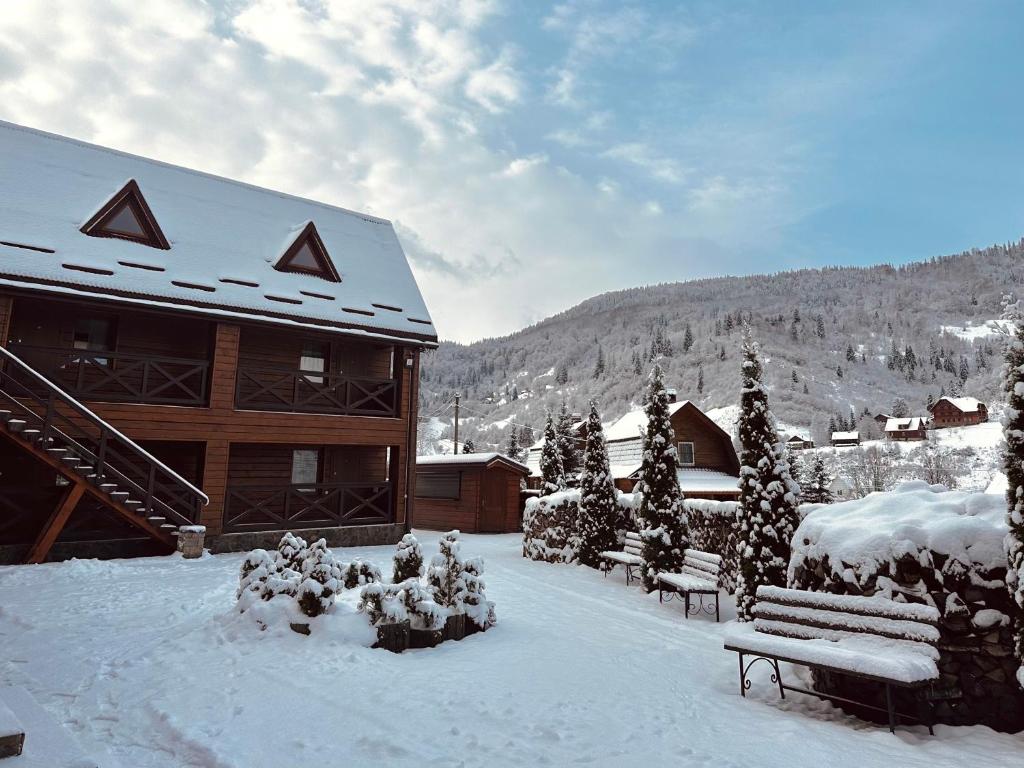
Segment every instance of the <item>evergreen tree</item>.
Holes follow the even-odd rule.
[[[1024,315],[1019,303],[1007,306],[1004,318],[1015,321],[1015,330],[1007,343],[1003,373],[1004,387],[1008,397],[1007,412],[1004,418],[1004,437],[1005,441],[1004,468],[1008,479],[1007,501],[1008,505],[1007,520],[1009,531],[1006,541],[1008,564],[1007,584],[1017,608],[1015,618],[1015,640],[1016,656],[1021,665],[1017,674],[1019,684],[1024,688]]]
[[[510,431],[506,447],[506,455],[515,461],[521,461],[521,450],[519,439],[519,432],[517,427],[513,426]]]
[[[601,378],[605,372],[605,358],[603,349],[599,344],[597,357],[593,374],[594,380]]]
[[[424,574],[424,564],[421,546],[413,534],[407,532],[398,543],[393,558],[393,583],[397,584],[410,579],[417,579]]]
[[[697,392],[702,395],[704,390],[705,383],[704,382],[704,376],[703,367],[699,365],[698,371]]]
[[[827,469],[824,460],[818,455],[811,461],[806,480],[801,484],[802,490],[802,500],[807,503],[832,503],[834,499],[831,489],[831,485],[834,479]]]
[[[476,452],[475,444],[473,440],[469,439],[464,442],[462,446],[461,452],[464,454],[472,454]]]
[[[600,558],[600,552],[616,549],[618,544],[618,524],[619,520],[617,494],[611,474],[607,448],[596,401],[591,401],[586,430],[586,444],[580,484],[579,549],[577,555],[579,562],[595,568],[605,565]]]
[[[843,371],[842,367],[837,365],[836,372],[837,378],[842,379],[843,377]]]
[[[818,315],[816,318],[816,335],[821,339],[825,339],[825,329],[824,320],[822,315]]]
[[[683,342],[683,351],[688,352],[692,348],[694,341],[694,337],[689,323],[686,324]]]
[[[785,447],[779,441],[774,418],[769,408],[768,393],[762,382],[762,370],[758,348],[748,328],[744,329],[741,401],[739,432],[741,451],[740,504],[738,540],[737,616],[740,621],[751,621],[757,587],[762,585],[785,586],[790,550],[790,541],[799,521],[796,506],[799,489],[790,477]]]
[[[563,475],[567,484],[576,476],[580,469],[582,458],[582,454],[578,439],[574,432],[574,422],[573,415],[569,410],[567,404],[563,399],[561,406],[558,419],[555,426],[562,466]]]
[[[544,440],[540,458],[540,467],[542,478],[542,489],[545,494],[551,494],[565,489],[566,485],[565,481],[558,436],[555,430],[553,415],[548,410],[546,420],[544,434]]]
[[[848,344],[846,351],[846,360],[849,362],[854,362],[856,359],[856,354],[851,342]]]
[[[643,462],[639,473],[640,479],[636,489],[643,495],[638,513],[641,523],[642,550],[644,562],[643,583],[648,593],[657,587],[657,573],[680,572],[688,540],[677,473],[678,460],[674,434],[670,419],[669,402],[660,366],[655,366],[650,376],[648,389],[645,398],[645,407],[648,423],[643,439]]]
[[[563,362],[559,366],[557,370],[555,379],[557,384],[562,385],[567,384],[569,377],[567,364]]]

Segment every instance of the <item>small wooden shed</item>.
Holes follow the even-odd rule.
[[[457,530],[473,533],[504,533],[521,531],[521,516],[520,493],[521,482],[529,473],[528,467],[499,453],[470,453],[472,454],[423,456],[417,458],[413,527],[437,530]]]

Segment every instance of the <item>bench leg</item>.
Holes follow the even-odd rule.
[[[744,653],[738,653],[739,664],[740,686],[741,697],[745,697],[746,685],[744,663]]]
[[[778,684],[780,694],[780,698],[784,700],[785,696],[783,684],[781,677],[781,673],[779,665],[778,660],[772,659],[773,663],[775,672],[775,677]]]
[[[661,582],[659,580],[659,585],[658,589],[659,595],[659,603],[663,603],[663,591]]]
[[[715,607],[716,623],[719,623],[720,619],[719,606],[719,594],[716,592],[715,597],[716,606]]]
[[[895,733],[896,719],[895,711],[892,699],[891,686],[887,683],[885,686],[885,691],[886,705],[888,716],[890,733]]]
[[[684,592],[684,597],[685,617],[688,619],[690,612],[690,593],[687,591]]]

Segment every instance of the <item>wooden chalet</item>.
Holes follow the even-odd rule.
[[[891,418],[887,420],[884,430],[886,439],[894,441],[922,441],[927,439],[927,420],[920,417],[909,417],[905,418]]]
[[[676,440],[679,463],[678,475],[681,489],[685,497],[719,500],[736,500],[739,496],[739,461],[731,439],[728,434],[690,401],[676,401],[670,391],[670,417]],[[643,456],[642,436],[647,424],[647,416],[641,408],[629,412],[605,429],[605,435],[608,446],[610,468],[617,488],[625,492],[632,492],[638,480]],[[528,464],[534,486],[539,484],[539,459],[542,441],[532,448]]]
[[[835,431],[831,433],[830,442],[833,447],[855,447],[860,445],[860,435],[858,431]]]
[[[786,447],[792,451],[800,451],[813,449],[815,446],[814,440],[806,439],[798,435],[793,435],[786,440]]]
[[[419,528],[447,531],[453,529],[473,533],[501,533],[522,532],[520,496],[522,483],[529,473],[528,467],[499,453],[471,453],[456,455],[421,456],[417,458],[416,510],[415,525]]]
[[[988,421],[988,413],[986,404],[972,397],[953,397],[943,396],[929,408],[933,428],[940,428],[973,425]]]
[[[415,482],[416,408],[420,351],[437,345],[435,330],[392,225],[388,221],[6,123],[0,123],[0,522],[0,561],[41,561],[51,556],[169,552],[179,527],[202,524],[214,552],[272,545],[284,530],[302,530],[309,537],[326,536],[331,544],[393,542],[400,537],[411,515],[410,490]]]

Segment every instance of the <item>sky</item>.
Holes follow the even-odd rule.
[[[749,274],[813,266],[913,261],[1024,236],[1024,59],[1020,47],[1024,2],[989,0],[974,2],[686,2],[431,0],[35,0],[5,3],[0,20],[0,118],[389,218],[395,225],[442,338],[464,342],[507,334],[607,290],[714,275]]]

